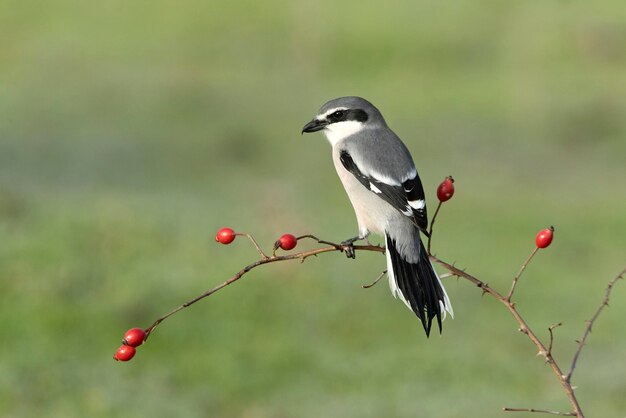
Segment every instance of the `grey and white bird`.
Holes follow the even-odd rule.
[[[351,96],[330,100],[321,107],[317,115],[303,127],[302,133],[323,131],[331,145],[333,162],[354,209],[358,224],[359,236],[343,242],[350,245],[357,240],[366,239],[372,231],[385,237],[386,247],[387,273],[392,294],[403,302],[418,316],[428,337],[434,317],[441,333],[442,321],[447,312],[454,315],[447,293],[435,271],[422,242],[420,233],[427,234],[427,213],[424,191],[411,155],[404,143],[387,125],[380,111],[372,104],[363,98]]]

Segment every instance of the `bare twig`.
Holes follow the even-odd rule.
[[[438,214],[443,202],[439,201],[436,209],[431,221],[430,227],[428,231],[428,238],[427,251],[430,256],[431,253],[431,249],[432,233],[434,224]]]
[[[525,412],[542,413],[563,416],[576,416],[576,414],[572,412],[562,412],[558,411],[548,410],[529,408],[511,408],[505,407],[502,411],[509,412]]]
[[[385,270],[371,283],[366,285],[362,285],[362,288],[367,289],[372,287],[378,283],[387,272],[387,270]]]
[[[306,239],[306,238],[315,240],[317,243],[322,244],[329,245],[335,247],[335,249],[339,251],[343,251],[344,250],[344,246],[328,241],[322,240],[315,236],[316,235],[314,235],[308,234],[297,237],[297,240]],[[384,253],[384,248],[383,251]]]
[[[519,272],[518,273],[513,279],[512,283],[511,288],[506,298],[507,301],[510,301],[512,297],[516,287],[519,279],[534,256],[537,252],[539,248],[535,247],[531,253],[522,265]]]
[[[562,324],[560,321],[559,323],[551,325],[548,329],[550,337],[548,349],[548,354],[551,354],[552,352],[554,338],[553,331],[556,328],[563,325]]]
[[[262,258],[263,259],[267,259],[269,258],[262,250],[252,235],[248,233],[237,233],[234,235],[239,236],[244,236],[248,238],[252,243],[259,254]]]
[[[584,330],[582,337],[577,341],[578,345],[573,357],[570,369],[565,379],[568,383],[570,382],[578,361],[581,352],[589,335],[592,331],[592,327],[602,311],[608,306],[610,296],[613,288],[617,281],[623,278],[626,273],[626,268],[624,268],[616,277],[609,282],[603,299],[600,305],[590,320],[587,321],[587,325]]]

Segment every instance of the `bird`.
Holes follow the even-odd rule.
[[[353,243],[359,240],[367,240],[371,232],[384,236],[388,280],[392,295],[403,302],[419,319],[428,338],[435,317],[441,334],[443,320],[448,312],[453,317],[453,310],[446,292],[426,252],[421,235],[428,236],[427,226],[428,222],[424,190],[412,157],[406,145],[388,126],[381,112],[366,99],[355,96],[346,96],[331,100],[322,105],[315,117],[302,128],[302,134],[323,131],[332,148],[332,156],[335,168],[353,207],[358,225],[358,236],[342,242],[348,256],[354,258]]]

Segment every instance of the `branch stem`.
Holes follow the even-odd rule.
[[[430,235],[428,249],[431,261],[435,262],[449,271],[451,275],[464,278],[481,289],[483,294],[487,293],[502,303],[508,310],[519,325],[519,331],[526,335],[538,349],[539,353],[554,372],[573,408],[573,412],[564,412],[527,408],[502,408],[508,412],[535,412],[585,418],[571,384],[571,378],[582,350],[595,322],[604,308],[608,306],[610,295],[615,283],[626,275],[626,267],[610,281],[601,304],[585,327],[582,338],[578,342],[578,346],[573,358],[569,372],[565,375],[552,355],[554,335],[552,330],[562,324],[555,324],[549,327],[550,340],[547,348],[521,315],[511,300],[519,279],[538,249],[534,249],[522,266],[519,272],[514,278],[508,295],[504,296],[484,282],[472,275],[430,254],[430,242],[432,235]],[[180,311],[208,297],[229,285],[241,279],[245,274],[262,265],[281,261],[296,260],[303,262],[309,257],[331,252],[343,252],[350,247],[357,251],[370,251],[384,253],[386,248],[378,245],[344,245],[322,240],[312,235],[303,235],[296,239],[311,238],[319,244],[325,245],[324,247],[278,256],[274,254],[268,257],[250,234],[238,234],[247,236],[255,247],[261,258],[243,268],[227,280],[177,307],[159,318],[149,327],[145,331],[147,340],[156,327],[168,318]],[[432,228],[442,202],[439,203],[430,227],[430,234],[432,234]],[[365,288],[373,286],[385,273],[384,271],[373,284],[364,286]]]
[[[430,227],[428,231],[428,236],[427,251],[430,256],[431,253],[431,249],[432,233],[434,225],[435,222],[438,214],[443,202],[439,201],[431,222]]]
[[[626,268],[624,268],[616,277],[609,282],[602,302],[590,320],[587,321],[587,325],[584,330],[582,337],[577,341],[578,345],[573,357],[570,369],[565,379],[569,384],[570,382],[582,350],[588,337],[592,331],[593,326],[600,314],[608,304],[612,289],[619,279],[623,279],[624,275],[626,275]]]
[[[506,298],[506,300],[510,302],[516,287],[519,279],[523,273],[530,262],[537,252],[539,248],[535,247],[528,257],[522,265],[519,272],[518,273],[513,279],[512,283],[511,288]]]
[[[559,323],[551,325],[548,329],[550,338],[549,343],[548,350],[548,354],[550,354],[551,356],[553,345],[554,339],[554,335],[553,330],[558,327],[563,325],[562,324],[560,321]]]
[[[539,350],[539,354],[545,358],[546,362],[551,368],[561,384],[573,408],[576,417],[580,418],[584,418],[584,415],[571,385],[550,352],[539,338],[528,325],[515,306],[516,305],[488,285],[477,278],[436,257],[431,255],[430,258],[456,275],[465,278],[480,288],[486,293],[494,297],[507,307],[507,308],[519,325],[519,330],[526,335]]]
[[[252,235],[248,233],[238,233],[234,235],[244,236],[248,238],[252,243],[259,254],[262,258],[263,259],[267,259],[269,258],[262,250]]]
[[[572,412],[564,412],[549,410],[530,408],[511,408],[505,407],[502,411],[509,412],[523,412],[542,413],[563,416],[576,416],[576,414]]]
[[[262,258],[248,265],[227,280],[177,307],[166,314],[160,317],[149,327],[145,329],[146,335],[145,340],[147,340],[156,327],[169,317],[186,308],[211,295],[242,278],[245,274],[257,267],[262,265],[281,261],[294,260],[299,260],[303,261],[308,257],[324,253],[338,251],[343,251],[347,246],[327,242],[330,246],[279,256],[274,255],[270,257],[266,256],[252,237],[249,237],[257,249]],[[384,248],[379,246],[365,245],[355,245],[354,250],[384,252]],[[322,241],[313,236],[309,236],[321,243]]]
[[[384,270],[372,283],[364,285],[362,285],[362,288],[367,289],[371,288],[372,287],[378,283],[387,272],[387,270]]]

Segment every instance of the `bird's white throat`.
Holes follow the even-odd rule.
[[[345,121],[333,123],[325,127],[324,132],[328,140],[331,144],[333,146],[344,139],[359,132],[364,128],[364,124],[358,121],[348,120],[350,121]]]

